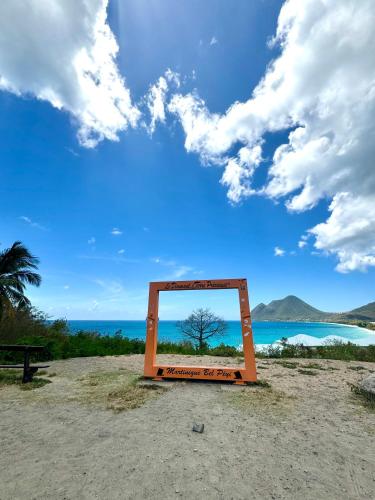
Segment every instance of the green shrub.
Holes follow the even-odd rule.
[[[285,339],[278,344],[271,345],[264,349],[257,356],[261,358],[304,358],[327,359],[351,361],[360,361],[375,362],[375,345],[365,346],[359,346],[349,342],[345,343],[340,341],[333,341],[329,344],[322,346],[312,347],[300,345],[289,345]]]
[[[236,347],[226,345],[222,343],[216,347],[212,348],[210,348],[208,354],[215,356],[232,357],[237,357],[242,354],[243,356],[243,351],[238,351]]]

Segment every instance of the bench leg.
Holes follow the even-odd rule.
[[[32,381],[33,380],[33,376],[38,370],[38,368],[34,367],[30,367],[30,354],[28,350],[26,349],[24,353],[24,363],[23,376],[22,383],[27,383]]]

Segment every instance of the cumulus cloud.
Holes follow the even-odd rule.
[[[49,102],[52,106],[70,113],[79,125],[78,137],[80,142],[85,147],[93,147],[103,139],[117,140],[119,132],[136,125],[141,113],[132,102],[129,90],[116,65],[118,46],[114,36],[107,22],[107,10],[108,0],[51,0],[47,1],[35,0],[21,1],[3,0],[0,4],[0,89],[20,95],[30,95]]]
[[[228,197],[233,203],[256,193],[275,199],[284,199],[288,210],[298,212],[313,208],[323,199],[331,200],[329,219],[311,229],[317,249],[335,255],[339,261],[337,271],[363,270],[375,264],[374,228],[375,220],[375,171],[374,167],[375,145],[375,77],[373,24],[375,17],[375,3],[371,0],[345,0],[289,0],[283,6],[280,12],[276,34],[271,44],[280,46],[280,54],[270,65],[248,101],[234,103],[224,114],[210,113],[202,99],[195,93],[173,95],[168,109],[178,117],[185,132],[185,146],[188,152],[198,153],[204,164],[214,163],[226,167],[221,181],[228,189]],[[251,186],[255,169],[260,165],[265,134],[290,129],[288,141],[275,150],[266,183],[256,190]],[[243,160],[243,149],[253,153],[247,161]],[[339,234],[344,227],[345,238]]]
[[[157,122],[164,123],[166,118],[166,111],[165,107],[168,91],[173,84],[175,88],[180,88],[180,78],[179,74],[168,69],[163,76],[161,76],[155,84],[151,86],[145,100],[150,114],[151,120],[148,129],[151,134],[154,133]]]
[[[212,45],[210,46],[218,44],[218,41],[216,37],[214,36],[213,36],[210,41],[210,45]]]
[[[275,256],[279,256],[281,257],[285,255],[285,250],[277,246],[274,249],[274,254]]]
[[[255,169],[261,161],[261,147],[258,145],[251,148],[245,147],[240,149],[236,158],[229,159],[226,166],[220,182],[224,185],[228,187],[228,191],[227,195],[230,201],[234,203],[239,202],[241,198],[254,194],[256,191],[251,188],[251,180]]]
[[[114,227],[111,231],[111,234],[115,236],[118,236],[123,234],[121,230],[118,228]]]
[[[344,273],[355,270],[364,270],[369,266],[375,266],[375,198],[372,194],[370,197],[363,196],[355,196],[349,193],[340,193],[335,195],[329,209],[331,214],[327,221],[319,224],[309,231],[316,236],[315,248],[331,253],[336,253],[339,257],[339,263],[337,266],[337,270]]]

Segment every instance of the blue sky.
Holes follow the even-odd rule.
[[[315,245],[323,235],[300,238],[330,216],[328,208],[338,191],[321,196],[307,210],[287,211],[284,198],[257,194],[242,196],[234,202],[227,197],[228,186],[220,182],[223,172],[222,160],[205,162],[203,150],[187,148],[185,142],[188,132],[180,121],[181,115],[171,114],[150,133],[145,98],[150,88],[168,68],[181,76],[178,94],[200,96],[211,113],[224,114],[232,104],[248,100],[272,60],[280,55],[281,47],[266,45],[275,33],[282,1],[147,1],[110,1],[107,21],[119,45],[117,64],[119,74],[125,77],[134,105],[141,110],[145,124],[118,132],[119,141],[103,139],[93,147],[84,147],[77,137],[79,118],[67,106],[57,110],[48,99],[36,98],[34,91],[0,91],[0,250],[20,239],[39,258],[43,283],[39,289],[29,289],[29,296],[35,305],[52,316],[73,319],[142,319],[146,316],[148,281],[247,277],[252,307],[293,293],[322,310],[337,311],[347,310],[374,300],[373,247],[351,250],[346,247]],[[238,317],[238,306],[232,293],[198,295],[197,299],[175,294],[162,298],[161,318],[172,319],[184,317],[193,307],[207,304],[230,320]],[[253,175],[252,185],[256,190],[267,178],[275,150],[286,141],[295,124],[262,134],[262,162]],[[371,264],[351,269],[346,260],[344,273],[334,269],[345,251]],[[227,147],[227,155],[238,154]]]

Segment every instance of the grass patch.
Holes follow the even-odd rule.
[[[8,370],[0,370],[0,387],[8,385],[17,385],[22,390],[31,390],[39,388],[51,382],[50,380],[37,377],[34,377],[32,381],[25,384],[22,383],[22,379],[23,375],[22,372],[15,372],[12,370]]]
[[[151,398],[157,397],[168,389],[159,385],[148,384],[142,383],[142,378],[133,373],[126,370],[119,370],[111,372],[97,372],[91,373],[79,379],[81,386],[80,401],[87,404],[99,404],[99,405],[117,412],[133,409],[142,406],[145,402]]]
[[[251,386],[256,386],[266,388],[271,388],[271,384],[267,381],[263,379],[259,379],[255,382],[253,382],[252,381]]]
[[[354,384],[349,384],[351,389],[351,391],[356,397],[358,402],[359,401],[364,406],[371,410],[375,411],[375,395],[370,392],[365,390],[358,385]]]
[[[297,362],[282,360],[280,361],[275,361],[274,364],[277,364],[282,366],[285,368],[292,369],[296,369],[299,365],[299,363]]]
[[[153,398],[165,392],[167,388],[149,384],[140,384],[137,380],[132,383],[122,387],[109,393],[107,400],[107,408],[116,412],[120,412],[126,410],[134,409],[142,406],[148,399]]]
[[[298,372],[304,375],[315,376],[319,374],[315,371],[307,369],[303,369],[302,368],[298,369]]]
[[[268,382],[263,381],[263,383],[253,384],[233,393],[228,396],[229,403],[247,412],[256,410],[269,412],[273,415],[290,411],[292,402],[295,398],[286,394],[281,391],[273,389]]]
[[[20,375],[20,372],[15,372],[12,370],[0,370],[0,386],[18,384],[22,383],[22,375]]]
[[[269,369],[269,366],[265,365],[258,365],[257,368],[260,369]]]
[[[20,385],[20,389],[24,391],[27,391],[39,388],[44,386],[47,384],[52,383],[50,380],[37,377],[34,377],[32,381],[28,383]]]
[[[47,376],[51,378],[52,377],[58,376],[57,375],[57,373],[53,372],[51,373],[47,373]]]
[[[366,368],[362,366],[358,366],[360,365],[356,366],[348,366],[347,368],[351,370],[356,371],[366,370]]]
[[[304,365],[304,368],[310,369],[321,370],[327,370],[321,364],[313,362],[311,362],[309,363]]]

